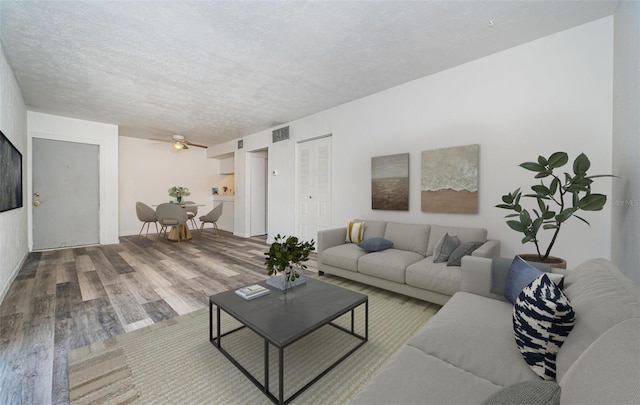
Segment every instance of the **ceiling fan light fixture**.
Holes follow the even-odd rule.
[[[184,149],[184,144],[180,142],[174,142],[173,144],[173,148],[177,150],[181,150]]]

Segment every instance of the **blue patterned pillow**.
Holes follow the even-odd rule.
[[[514,304],[513,315],[513,326],[516,343],[524,359],[538,376],[545,380],[554,381],[556,376],[556,357],[559,350],[575,323],[575,314],[568,299],[558,287],[548,278],[546,274],[542,274],[522,290]]]

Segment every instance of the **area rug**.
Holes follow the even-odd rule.
[[[209,308],[203,309],[69,352],[68,371],[71,404],[270,404],[268,398],[208,341]],[[369,341],[293,401],[294,404],[319,403],[344,404],[353,398],[380,369],[383,364],[430,318],[439,310],[440,306],[394,294],[356,283],[341,281],[342,286],[367,294],[369,298]],[[325,326],[285,349],[285,397],[289,396],[356,344],[355,338],[330,326]],[[223,346],[237,358],[259,381],[263,381],[263,340],[246,328],[222,340]],[[270,347],[270,390],[278,395],[277,348]],[[364,333],[364,307],[356,311],[356,331]],[[223,314],[221,322],[223,332],[238,325],[230,316]],[[350,315],[340,317],[336,323],[350,326]]]

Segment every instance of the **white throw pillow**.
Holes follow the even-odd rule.
[[[356,222],[350,221],[347,228],[346,242],[351,243],[359,243],[363,241],[364,228],[365,222]]]

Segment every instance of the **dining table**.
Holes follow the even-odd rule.
[[[176,242],[181,241],[190,240],[192,239],[192,235],[188,226],[188,222],[186,223],[172,226],[167,236],[167,240]],[[173,203],[183,208],[192,207],[198,207],[205,206],[205,204],[191,203]],[[159,204],[155,204],[154,207],[155,207]]]

